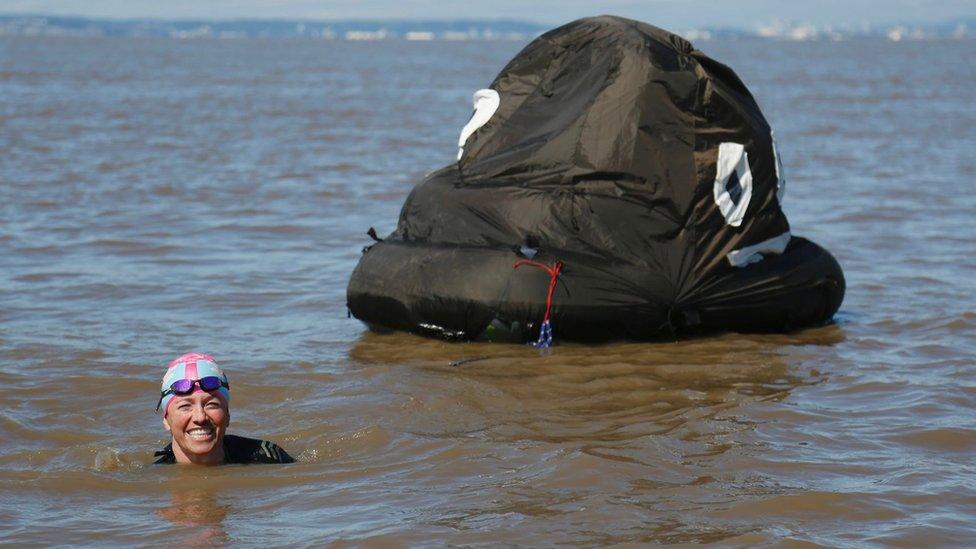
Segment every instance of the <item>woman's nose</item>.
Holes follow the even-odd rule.
[[[206,421],[207,417],[205,412],[203,406],[193,406],[192,420],[197,423],[202,423]]]

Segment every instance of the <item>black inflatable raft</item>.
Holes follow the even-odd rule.
[[[487,89],[475,92],[475,111],[460,135],[458,161],[429,175],[408,195],[395,232],[366,249],[348,284],[347,297],[351,313],[372,327],[396,329],[449,338],[523,341],[548,338],[542,323],[550,318],[555,340],[655,339],[705,331],[784,331],[829,322],[842,301],[845,285],[840,266],[828,252],[808,240],[793,236],[780,206],[785,188],[771,130],[750,93],[731,69],[705,56],[684,39],[656,27],[622,18],[604,16],[579,20],[549,32],[533,41],[503,69]]]

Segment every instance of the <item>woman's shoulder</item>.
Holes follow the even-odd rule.
[[[274,442],[228,434],[224,437],[225,463],[291,463],[295,460],[283,449]]]

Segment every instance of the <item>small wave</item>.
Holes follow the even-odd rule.
[[[82,273],[72,272],[42,272],[40,273],[30,273],[14,277],[13,281],[30,283],[49,282],[62,279],[76,278],[84,275]]]
[[[945,427],[947,428],[919,429],[908,432],[890,436],[889,440],[924,449],[933,453],[948,452],[972,453],[976,452],[976,429],[969,429],[958,427]]]

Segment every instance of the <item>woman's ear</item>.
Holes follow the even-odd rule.
[[[171,428],[166,418],[164,417],[162,420],[164,427],[167,432],[171,432]]]

